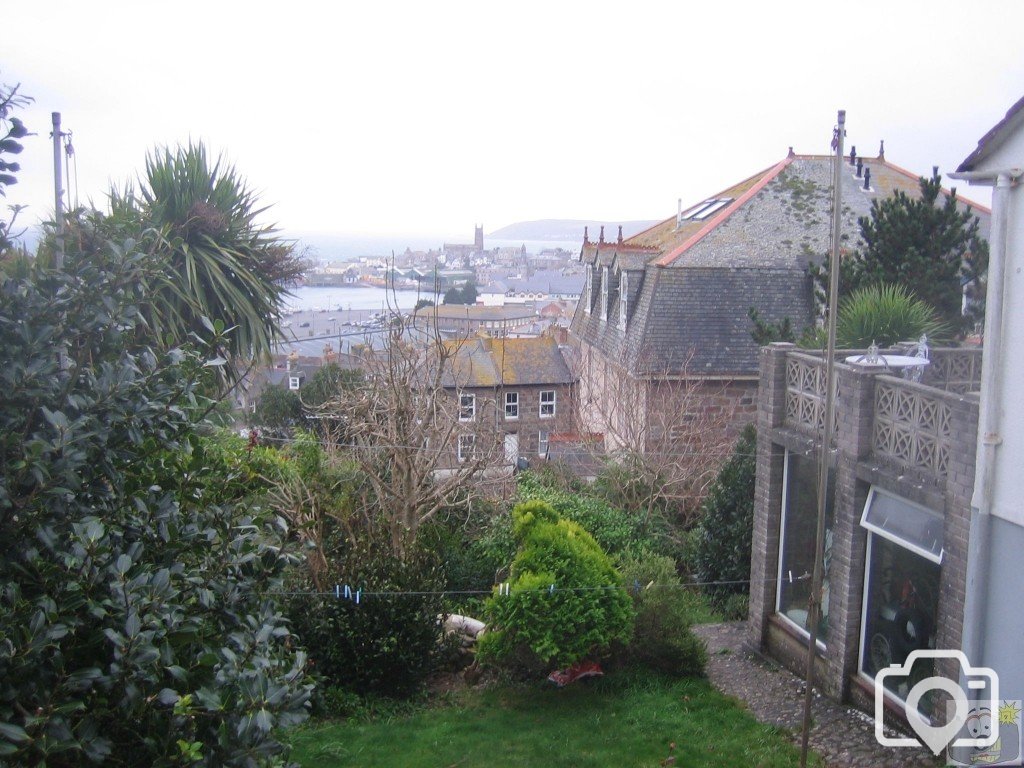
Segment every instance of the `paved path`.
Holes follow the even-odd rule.
[[[694,626],[695,633],[707,643],[709,660],[707,670],[708,678],[719,690],[744,702],[758,720],[789,730],[799,746],[804,700],[803,680],[772,661],[751,652],[745,646],[748,637],[746,623],[736,623]],[[815,694],[812,704],[812,728],[809,741],[812,748],[825,758],[827,768],[933,768],[944,764],[944,760],[934,757],[924,749],[882,747],[875,739],[873,718],[859,711]]]

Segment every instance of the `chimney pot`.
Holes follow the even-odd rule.
[[[862,158],[857,158],[856,169],[856,177],[861,179],[863,172],[864,164]]]
[[[865,168],[864,173],[864,189],[869,191],[870,187],[870,181],[871,173],[870,168]]]
[[[880,140],[879,156],[878,154],[879,159],[883,159],[884,161],[884,140]]]
[[[604,228],[603,224],[600,228],[599,239],[599,244],[603,244],[605,242],[604,237]]]
[[[857,158],[856,146],[851,146],[850,157],[850,165],[852,166],[856,164]]]

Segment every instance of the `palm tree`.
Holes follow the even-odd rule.
[[[225,355],[230,373],[237,373],[244,361],[268,359],[274,338],[280,333],[281,300],[287,294],[287,285],[301,275],[305,265],[294,253],[292,244],[277,237],[273,228],[256,221],[266,211],[232,166],[224,166],[219,158],[211,168],[202,143],[184,147],[159,149],[147,156],[144,178],[140,178],[138,194],[130,182],[124,190],[112,189],[110,225],[124,236],[134,236],[163,261],[163,269],[151,287],[150,302],[143,310],[157,338],[181,344],[194,334],[207,339],[215,329],[228,329]]]

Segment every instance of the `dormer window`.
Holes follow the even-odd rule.
[[[585,293],[584,310],[588,315],[590,313],[592,305],[593,293],[592,287],[593,277],[593,265],[588,263],[586,267]]]
[[[620,297],[619,327],[625,331],[627,323],[628,297],[628,273],[624,271],[620,275],[620,283],[619,287]]]
[[[607,321],[608,312],[609,274],[609,266],[602,267],[601,290],[600,294],[601,300],[601,320]]]

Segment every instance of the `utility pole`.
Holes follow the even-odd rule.
[[[807,650],[800,763],[801,768],[806,768],[807,762],[815,661],[817,653],[817,628],[820,621],[827,497],[829,464],[833,431],[833,419],[835,392],[835,356],[838,289],[840,268],[841,218],[841,189],[843,150],[845,131],[845,110],[839,110],[833,146],[835,153],[833,160],[832,230],[831,235],[827,343],[824,362],[826,375],[822,438],[819,461],[815,555],[808,609],[808,623],[809,641]]]
[[[63,171],[61,153],[62,134],[61,129],[61,114],[57,112],[52,112],[52,131],[54,167],[55,213],[56,238],[54,265],[57,270],[63,270],[64,260],[64,233],[63,210],[63,191],[62,187]]]

